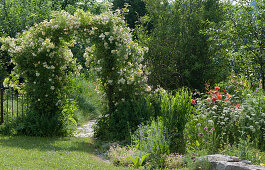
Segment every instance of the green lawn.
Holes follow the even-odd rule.
[[[0,169],[126,169],[124,168],[119,168],[115,167],[109,163],[103,161],[97,156],[94,153],[96,146],[94,141],[90,138],[77,138],[73,137],[65,138],[49,138],[31,137],[17,136],[13,137],[3,136],[0,135]]]

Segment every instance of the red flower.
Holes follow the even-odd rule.
[[[217,98],[215,97],[213,97],[212,100],[212,102],[215,102]]]
[[[219,91],[217,90],[220,90],[220,88],[221,87],[217,86],[216,85],[215,90]]]
[[[240,104],[238,104],[235,106],[239,109],[240,108]]]
[[[227,103],[232,103],[228,100],[226,100]]]
[[[220,100],[222,99],[222,95],[218,94],[217,95],[217,99]]]
[[[211,97],[209,96],[207,99],[208,103],[209,102],[211,101]]]
[[[211,93],[213,93],[213,90],[208,91]]]
[[[192,104],[195,105],[196,104],[196,100],[194,99],[192,99]]]

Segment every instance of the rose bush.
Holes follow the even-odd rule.
[[[147,49],[142,48],[132,41],[132,36],[123,19],[121,10],[114,12],[110,10],[100,15],[93,15],[90,13],[79,10],[73,16],[64,11],[54,13],[53,18],[49,21],[46,20],[30,28],[15,38],[1,38],[0,42],[3,44],[1,50],[9,52],[12,57],[12,62],[16,65],[14,72],[24,78],[22,89],[25,93],[30,104],[30,111],[28,115],[30,123],[30,128],[26,126],[24,131],[33,135],[38,131],[38,135],[65,135],[65,132],[61,132],[62,126],[69,124],[58,120],[66,120],[60,116],[72,115],[72,109],[70,109],[68,114],[65,108],[67,101],[67,93],[68,75],[72,73],[79,75],[79,71],[83,68],[77,64],[69,47],[74,46],[77,41],[88,46],[84,54],[87,66],[90,66],[92,71],[96,71],[100,79],[100,88],[104,93],[108,102],[108,112],[109,116],[117,110],[119,104],[125,101],[129,101],[141,94],[144,88],[148,91],[151,89],[146,84],[148,72],[144,71],[145,67],[140,64]],[[45,128],[46,125],[51,123],[53,128],[49,129]],[[73,123],[71,117],[68,120]]]

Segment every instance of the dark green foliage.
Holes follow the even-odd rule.
[[[72,102],[74,101],[68,100],[66,104],[65,102],[64,108],[61,108],[60,113],[54,113],[53,115],[49,115],[45,114],[41,115],[39,113],[35,113],[31,111],[29,111],[26,115],[26,116],[23,121],[23,126],[22,128],[17,130],[19,134],[21,134],[33,136],[67,136],[72,135],[77,126],[76,122],[73,116],[75,114],[76,108],[75,103]]]
[[[44,20],[45,19],[49,19],[52,10],[55,10],[59,8],[54,7],[52,2],[49,0],[33,0],[35,1],[27,0],[22,1],[20,0],[4,0],[0,2],[0,21],[1,19],[0,28],[0,36],[5,35],[7,35],[13,37],[18,33],[20,32],[26,28],[26,26],[31,26],[35,23],[37,23]]]
[[[0,51],[0,87],[4,86],[3,85],[3,82],[6,77],[7,77],[8,73],[10,71],[9,67],[10,68],[9,62],[7,62],[11,59],[9,59],[9,55],[5,52]],[[0,45],[1,47],[1,43]]]
[[[203,88],[205,82],[218,82],[221,78],[225,77],[225,60],[217,56],[213,57],[213,52],[209,51],[209,44],[207,41],[208,37],[201,33],[205,29],[208,27],[207,20],[211,20],[217,22],[222,19],[222,5],[217,1],[210,0],[206,1],[189,1],[179,0],[175,1],[170,4],[166,1],[158,0],[145,0],[148,15],[147,15],[141,19],[141,25],[136,29],[136,33],[139,40],[139,43],[149,47],[149,52],[146,56],[146,63],[150,69],[151,75],[148,80],[152,85],[156,86],[160,85],[164,88],[173,90],[182,86],[187,86],[193,88]],[[152,24],[152,28],[149,32],[149,25]]]
[[[97,125],[95,128],[95,134],[96,136],[105,140],[120,140],[129,139],[130,137],[130,132],[134,132],[139,124],[149,122],[150,118],[155,116],[156,112],[155,113],[155,108],[150,100],[150,98],[146,98],[142,97],[141,98],[131,101],[126,101],[119,104],[118,103],[117,110],[119,111],[115,111],[111,116],[107,114],[103,115],[104,116],[98,119]]]
[[[125,15],[125,17],[129,27],[131,28],[135,28],[135,23],[140,17],[145,15],[146,14],[146,10],[145,3],[144,4],[143,0],[114,0],[113,3],[114,7],[112,8],[116,9],[120,8],[118,9],[124,8],[126,3],[129,5],[129,11],[127,15]]]

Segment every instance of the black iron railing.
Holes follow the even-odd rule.
[[[26,101],[23,96],[16,91],[11,88],[1,88],[0,97],[0,124],[5,123],[3,122],[8,122],[13,119],[21,117],[23,119],[24,114],[26,108],[27,110],[28,106],[28,105]]]

